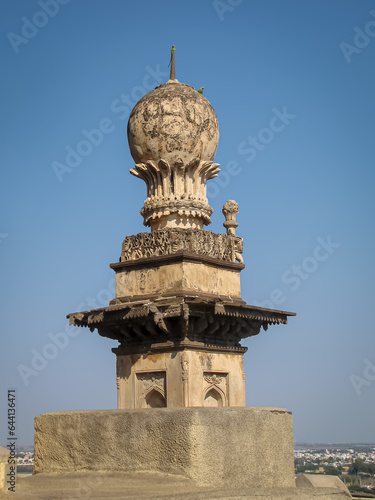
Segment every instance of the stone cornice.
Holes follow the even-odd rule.
[[[219,301],[228,304],[239,306],[245,306],[251,308],[256,306],[248,306],[245,301],[238,297],[230,297],[218,294],[213,294],[201,292],[175,291],[161,294],[133,295],[131,296],[117,297],[111,301],[109,307],[112,308],[122,308],[124,304],[136,304],[134,303],[142,304],[148,302],[154,302],[161,305],[165,303],[169,303],[171,300],[182,299],[191,304],[196,303],[196,304]],[[257,310],[263,308],[256,308]]]
[[[287,316],[295,314],[226,302],[219,299],[213,300],[198,298],[169,297],[161,301],[153,301],[149,300],[114,304],[110,307],[76,313],[68,315],[71,324],[89,327],[92,332],[96,328],[100,335],[117,340],[127,349],[142,352],[146,349],[150,349],[152,345],[170,342],[175,345],[179,345],[183,342],[192,343],[196,342],[209,346],[223,347],[233,349],[241,348],[240,340],[258,334],[262,328],[267,331],[268,326],[274,324],[287,324]]]
[[[194,351],[212,353],[218,352],[221,353],[226,353],[242,355],[247,352],[248,348],[243,346],[237,347],[231,347],[205,344],[201,342],[189,342],[183,341],[177,345],[175,342],[168,342],[139,347],[139,346],[126,345],[126,344],[116,348],[112,348],[112,352],[117,355],[142,354],[165,353],[187,351]]]
[[[194,254],[183,251],[179,251],[174,254],[168,255],[164,255],[142,258],[115,263],[110,264],[110,266],[113,270],[117,271],[128,268],[136,268],[153,267],[156,265],[167,265],[176,262],[190,262],[199,263],[215,267],[225,268],[240,272],[246,265],[238,263],[225,261],[206,256]]]

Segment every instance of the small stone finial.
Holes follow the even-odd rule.
[[[176,80],[175,69],[175,54],[176,48],[175,50],[175,45],[172,45],[171,51],[170,68],[170,80]]]
[[[224,215],[226,220],[223,224],[227,231],[227,236],[236,236],[235,232],[238,225],[236,218],[239,210],[238,203],[233,200],[228,200],[224,205],[222,211]]]

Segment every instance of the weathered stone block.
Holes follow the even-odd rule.
[[[336,489],[348,498],[352,498],[351,494],[345,484],[336,476],[312,474],[299,474],[296,480],[296,486],[300,488],[329,488]]]
[[[206,293],[240,298],[240,272],[244,266],[240,264],[195,256],[177,255],[176,256],[156,257],[112,264],[111,266],[116,272],[116,298],[155,294],[168,294],[179,292]]]
[[[69,472],[83,470],[168,472],[182,475],[193,480],[199,485],[221,487],[219,486],[282,488],[295,486],[292,425],[292,415],[284,409],[268,407],[248,407],[240,408],[231,407],[227,408],[175,408],[55,412],[43,414],[35,419],[35,472]]]

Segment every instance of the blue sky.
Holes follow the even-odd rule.
[[[106,305],[113,295],[113,273],[107,265],[118,260],[124,236],[144,231],[139,211],[146,196],[145,185],[127,172],[134,165],[127,146],[126,127],[131,107],[151,88],[167,80],[170,45],[176,44],[176,78],[197,88],[205,86],[204,94],[217,112],[221,139],[216,158],[223,172],[208,185],[209,201],[214,210],[210,230],[223,233],[221,208],[226,200],[235,199],[240,205],[238,234],[244,238],[245,269],[242,273],[242,297],[246,302],[297,312],[287,326],[276,326],[244,342],[247,405],[284,407],[293,412],[295,441],[374,442],[375,342],[372,312],[374,292],[374,169],[375,7],[373,1],[231,0],[150,1],[126,2],[118,0],[23,1],[3,0],[0,7],[2,78],[1,106],[0,251],[2,338],[0,357],[0,443],[5,443],[7,432],[5,417],[7,388],[17,388],[17,432],[20,445],[33,443],[33,416],[56,410],[116,408],[115,342],[85,330],[59,335],[66,327],[66,313]],[[65,158],[93,129],[107,130],[81,158]],[[61,341],[57,352],[45,350],[52,337]],[[52,359],[37,358],[45,351]]]

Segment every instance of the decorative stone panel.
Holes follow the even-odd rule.
[[[120,262],[164,255],[172,255],[182,251],[187,253],[210,257],[223,261],[234,262],[243,259],[239,256],[243,251],[243,242],[242,238],[230,236],[219,233],[215,233],[198,229],[181,229],[173,228],[171,229],[164,229],[148,233],[141,233],[134,235],[128,236],[123,240]]]
[[[203,406],[229,406],[228,381],[228,373],[216,372],[204,372],[203,375],[204,382],[203,383]]]
[[[137,388],[136,393],[136,408],[159,407],[166,406],[166,374],[163,370],[158,372],[145,372],[136,374],[136,384]]]

